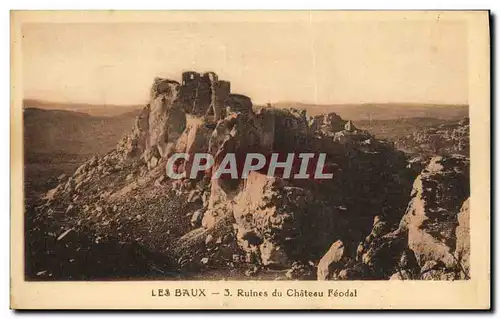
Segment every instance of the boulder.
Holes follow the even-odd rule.
[[[233,198],[231,208],[236,224],[236,233],[238,241],[244,250],[248,250],[255,246],[259,246],[263,265],[272,265],[282,267],[288,267],[291,261],[297,258],[305,258],[309,260],[320,254],[319,250],[323,247],[323,236],[317,236],[317,229],[323,227],[329,227],[332,223],[331,219],[335,217],[330,208],[323,207],[319,208],[310,191],[297,187],[286,186],[285,180],[264,175],[257,172],[251,172],[240,192]],[[308,225],[303,225],[301,221],[308,219]],[[315,243],[315,239],[320,241]]]
[[[455,230],[458,225],[458,216],[460,208],[469,194],[469,160],[462,156],[457,155],[448,157],[434,157],[414,182],[409,205],[400,225],[400,229],[408,230],[408,247],[414,252],[419,265],[423,266],[428,261],[441,261],[448,267],[452,267],[457,263],[454,254],[457,240]]]
[[[330,248],[324,256],[320,259],[317,269],[317,280],[325,280],[330,279],[332,268],[339,267],[344,256],[344,245],[342,241],[338,240],[332,244]]]

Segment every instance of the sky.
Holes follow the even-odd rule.
[[[466,104],[468,92],[467,55],[467,26],[459,21],[313,21],[290,21],[230,22],[100,23],[25,23],[22,28],[23,78],[24,97],[61,102],[79,102],[97,104],[120,104],[127,105],[147,103],[149,89],[155,76],[166,77],[180,81],[182,70],[213,71],[222,79],[231,81],[232,92],[248,95],[256,103],[287,101],[321,104],[364,103],[388,103],[393,102]]]

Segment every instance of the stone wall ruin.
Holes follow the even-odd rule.
[[[180,87],[180,98],[185,107],[185,112],[195,115],[213,117],[214,121],[221,119],[225,116],[224,108],[230,94],[230,82],[219,80],[217,75],[213,72],[199,73],[191,71],[187,71],[182,74],[182,83]]]

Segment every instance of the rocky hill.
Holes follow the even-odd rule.
[[[112,117],[100,117],[72,111],[56,110],[48,110],[36,108],[28,108],[23,111],[24,129],[24,139],[25,147],[29,155],[60,153],[83,155],[95,154],[102,155],[114,147],[123,134],[129,131],[139,111],[128,112]]]
[[[408,134],[395,139],[396,145],[399,148],[407,152],[422,155],[440,155],[461,154],[468,157],[469,155],[469,119],[467,118],[455,121],[451,121],[437,125],[417,130]]]
[[[138,115],[131,131],[121,139],[115,148],[82,164],[71,176],[65,177],[39,201],[27,206],[28,278],[37,280],[66,279],[151,278],[267,278],[277,270],[275,278],[304,279],[448,279],[465,278],[468,247],[466,239],[468,206],[462,203],[468,198],[468,161],[465,157],[434,158],[421,173],[408,163],[406,155],[387,142],[380,140],[334,113],[308,117],[305,111],[267,107],[255,111],[250,98],[230,91],[230,82],[219,80],[215,73],[184,72],[181,81],[156,78],[152,86],[149,102]],[[201,153],[212,153],[217,168],[225,154],[269,153],[326,153],[326,166],[335,178],[326,180],[299,180],[270,177],[258,171],[251,172],[247,179],[212,179],[209,170],[195,179],[170,180],[166,175],[165,164],[173,153]],[[187,168],[193,164],[189,159],[182,167]]]
[[[129,131],[137,116],[138,112],[128,112],[112,117],[99,117],[73,111],[38,109],[40,108],[26,108],[23,113],[24,147],[25,189],[31,194],[36,194],[47,190],[47,186],[53,186],[62,174],[70,175],[82,163],[95,155],[103,155],[113,148],[124,133]]]
[[[118,117],[127,113],[134,113],[143,107],[140,105],[123,105],[101,104],[75,103],[49,101],[34,99],[23,99],[23,109],[38,109],[58,111],[68,111],[78,113],[82,113],[97,117]]]

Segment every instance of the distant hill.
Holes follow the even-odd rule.
[[[361,129],[366,130],[378,138],[387,139],[394,141],[402,137],[422,129],[434,127],[448,123],[454,122],[457,120],[446,120],[437,118],[421,117],[416,118],[405,118],[395,119],[373,120],[362,120],[354,121],[355,126]]]
[[[132,126],[138,111],[130,111],[113,117],[93,116],[79,112],[60,110],[47,110],[36,108],[26,108],[23,113],[24,121],[24,138],[26,154],[28,156],[35,154],[43,154],[66,153],[79,155],[88,154],[102,154],[113,148],[124,133],[130,130]]]
[[[23,108],[35,108],[51,110],[61,110],[79,112],[94,116],[115,116],[130,112],[133,112],[142,109],[143,105],[113,105],[109,104],[103,105],[80,103],[68,103],[48,101],[32,99],[24,99],[23,102]]]
[[[80,112],[61,110],[51,110],[35,108],[25,108],[23,113],[24,123],[24,175],[25,189],[28,196],[48,190],[58,183],[57,178],[63,173],[70,174],[81,164],[94,155],[102,155],[114,148],[123,134],[131,129],[139,111],[131,111],[114,116],[93,116]]]
[[[421,104],[399,103],[375,104],[343,104],[321,105],[310,104],[294,102],[279,102],[272,105],[279,108],[290,108],[305,109],[309,115],[313,116],[325,113],[335,112],[343,118],[353,120],[381,120],[411,118],[432,118],[448,120],[454,120],[468,117],[469,109],[468,105]]]

